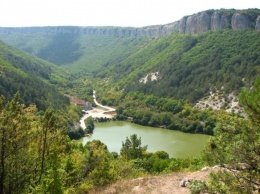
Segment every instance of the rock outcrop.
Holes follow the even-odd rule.
[[[243,15],[239,13],[235,13],[232,17],[231,26],[232,24],[232,29],[235,30],[239,30],[248,29],[250,25],[250,23],[249,19],[247,15]]]
[[[199,34],[211,30],[215,31],[221,29],[229,28],[235,30],[242,30],[252,28],[250,29],[260,30],[260,10],[254,9],[253,15],[249,10],[212,10],[200,12],[196,14],[184,17],[178,21],[168,24],[164,25],[141,27],[142,28],[126,27],[76,27],[70,26],[48,27],[30,27],[12,28],[8,28],[0,27],[0,34],[19,33],[72,33],[76,34],[99,35],[122,36],[143,36],[156,37],[161,36],[168,35],[176,31],[182,34]]]
[[[260,16],[258,16],[256,22],[256,24],[255,29],[259,31],[260,31]]]
[[[216,11],[212,14],[211,19],[211,30],[215,31],[216,30],[227,28],[228,28],[230,23],[230,19],[226,16],[222,15],[217,11]]]
[[[206,31],[210,29],[211,21],[211,16],[206,12],[201,12],[201,13],[193,15],[188,17],[186,23],[185,34],[199,34]]]

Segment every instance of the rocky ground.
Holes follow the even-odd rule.
[[[244,113],[243,109],[240,105],[238,101],[238,97],[232,93],[228,95],[222,95],[224,94],[219,91],[214,92],[216,93],[210,92],[210,95],[205,97],[198,102],[196,103],[195,107],[202,109],[206,109],[211,108],[215,110],[221,110],[221,109],[231,113],[233,112],[241,115],[245,115],[242,113]]]
[[[180,185],[183,184],[183,180],[200,180],[204,181],[208,179],[211,172],[219,170],[219,167],[215,167],[211,168],[206,167],[199,171],[193,172],[175,172],[170,174],[157,176],[153,176],[143,177],[131,180],[119,181],[105,188],[95,191],[89,192],[92,194],[189,194],[190,190],[186,187]]]

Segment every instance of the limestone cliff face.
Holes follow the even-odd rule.
[[[260,31],[260,16],[258,16],[256,22],[256,24],[255,29],[259,31]]]
[[[127,27],[74,27],[70,26],[48,27],[39,27],[17,28],[0,28],[0,34],[17,33],[57,33],[72,33],[76,34],[99,35],[122,36],[143,36],[156,37],[161,36],[168,35],[176,31],[182,34],[199,34],[211,30],[215,31],[220,29],[229,28],[235,30],[240,30],[247,29],[251,28],[256,30],[260,30],[260,10],[258,10],[254,13],[259,13],[257,17],[253,18],[248,16],[245,10],[240,11],[232,10],[228,12],[224,12],[223,10],[213,10],[209,11],[205,11],[189,16],[184,17],[178,21],[165,25],[151,26],[139,28]]]
[[[230,23],[230,19],[226,16],[225,15],[221,15],[221,13],[217,11],[216,11],[212,14],[211,19],[211,30],[215,31],[216,30],[227,28],[228,28]]]
[[[194,16],[190,16],[187,18],[186,25],[185,34],[198,34],[206,31],[210,29],[211,21],[211,16],[206,12],[201,12],[201,13],[193,15]]]
[[[239,13],[235,13],[232,17],[231,26],[232,24],[232,29],[236,30],[247,29],[249,28],[250,24],[250,23],[249,19],[247,15],[243,15]]]
[[[179,33],[184,34],[186,30],[186,26],[187,18],[186,19],[185,17],[181,19],[178,23],[178,29]]]

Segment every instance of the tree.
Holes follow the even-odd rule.
[[[257,187],[259,193],[260,181],[259,183],[260,177],[260,77],[258,77],[252,90],[247,90],[242,93],[240,100],[244,107],[244,109],[248,116],[248,120],[236,118],[225,123],[220,123],[215,130],[215,136],[210,141],[209,146],[205,152],[204,157],[208,164],[212,165],[217,164],[225,166],[228,170],[221,171],[213,175],[210,184],[212,192],[225,193],[253,193]]]
[[[29,114],[29,108],[26,109],[24,106],[18,103],[19,97],[18,92],[11,101],[5,104],[5,100],[3,96],[0,97],[0,193],[22,193],[25,187],[26,182],[30,180],[31,166],[31,156],[29,150],[29,144],[31,139],[30,128],[31,130],[30,117],[25,114]]]
[[[138,135],[134,134],[130,136],[130,140],[127,136],[125,142],[122,142],[122,147],[120,151],[121,156],[122,156],[128,160],[140,158],[142,158],[143,154],[143,152],[147,150],[147,145],[142,147],[141,144],[141,137],[137,138],[137,136]]]
[[[99,140],[94,140],[92,141],[87,143],[85,147],[88,151],[90,156],[86,157],[86,164],[84,164],[85,168],[84,169],[84,178],[88,181],[90,185],[95,186],[103,186],[111,182],[115,179],[115,172],[111,166],[111,161],[113,158],[111,154],[109,152],[106,145]]]
[[[62,159],[65,155],[64,151],[65,151],[66,138],[65,133],[60,125],[58,117],[52,109],[48,108],[45,112],[44,116],[41,119],[41,123],[36,132],[38,134],[35,138],[34,147],[36,153],[35,156],[35,161],[34,165],[35,171],[35,179],[34,188],[32,188],[32,192],[40,192],[47,193],[45,192],[56,193],[62,193],[63,182],[62,181]]]
[[[158,156],[159,159],[169,159],[169,154],[167,152],[163,151],[157,151],[153,154],[157,156]]]
[[[93,131],[95,127],[94,122],[94,120],[91,116],[89,117],[85,120],[86,128],[86,132],[89,133],[93,133]]]
[[[36,106],[32,105],[27,107],[19,103],[19,94],[16,94],[10,102],[6,102],[4,97],[0,95],[0,193],[63,193],[65,187],[81,180],[77,177],[83,177],[81,167],[85,165],[78,164],[74,169],[78,169],[72,179],[67,178],[72,174],[69,168],[65,169],[66,162],[66,156],[71,153],[67,153],[69,147],[67,138],[63,129],[63,120],[50,108],[42,115],[37,112]],[[79,162],[75,162],[75,164],[83,162],[81,159]],[[66,180],[72,180],[75,182],[70,182]],[[77,161],[79,157],[77,154]],[[82,155],[80,151],[79,155]]]

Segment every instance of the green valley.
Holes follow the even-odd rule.
[[[11,100],[15,93],[19,92],[21,96],[21,102],[27,105],[34,103],[41,110],[46,110],[48,106],[56,109],[60,109],[67,104],[68,106],[68,100],[62,93],[62,88],[64,88],[66,84],[65,77],[62,70],[56,67],[56,66],[38,58],[32,56],[13,47],[9,46],[2,42],[0,42],[1,71],[0,78],[1,95],[3,95],[8,99],[6,100]]]
[[[169,24],[138,28],[122,27],[88,27],[66,26],[40,27],[0,27],[0,193],[86,193],[101,190],[114,182],[155,175],[160,175],[175,172],[188,172],[199,170],[203,167],[217,165],[221,170],[212,174],[207,181],[192,180],[190,189],[192,193],[260,193],[260,106],[260,9],[237,10],[227,9],[203,11]],[[98,140],[89,141],[85,146],[73,140],[95,132],[95,123],[109,120],[89,117],[86,121],[87,129],[81,128],[79,122],[81,117],[89,113],[82,110],[82,103],[90,102],[95,107],[96,98],[101,104],[115,108],[116,115],[115,120],[130,122],[145,126],[165,128],[169,130],[176,130],[186,133],[206,134],[212,136],[199,157],[179,158],[171,158],[163,149],[153,153],[147,152],[147,145],[142,145],[141,138],[134,134],[122,141],[122,147],[119,153],[109,151],[106,145]],[[210,95],[212,106],[207,103]],[[93,99],[93,90],[98,93]],[[196,106],[199,101],[203,106]]]

